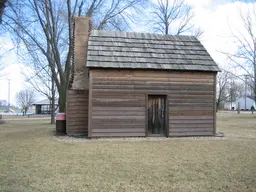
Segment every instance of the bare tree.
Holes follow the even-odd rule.
[[[56,106],[55,104],[57,96],[56,92],[56,88],[54,80],[52,79],[52,75],[50,69],[46,69],[48,68],[47,64],[45,68],[37,68],[36,64],[35,63],[34,67],[30,67],[30,69],[29,73],[23,71],[23,75],[26,77],[26,81],[38,92],[42,94],[44,96],[50,101],[51,109],[51,124],[54,124],[55,122],[55,116]]]
[[[25,62],[29,67],[29,71],[25,70],[22,72],[25,77],[27,82],[38,92],[42,94],[44,96],[50,101],[51,109],[51,124],[55,124],[55,114],[56,108],[55,106],[57,93],[56,92],[56,87],[51,70],[48,65],[46,60],[41,59],[43,58],[38,58],[38,56],[32,49],[31,51],[31,46],[25,44],[27,48],[28,52],[25,56],[21,54],[20,53],[20,57],[24,63]]]
[[[230,28],[232,33],[232,37],[237,47],[237,49],[235,53],[231,53],[227,51],[221,52],[222,53],[226,55],[229,60],[230,60],[234,67],[239,69],[239,71],[244,75],[242,76],[246,76],[246,80],[239,77],[241,80],[245,82],[250,89],[253,89],[253,94],[256,95],[256,33],[255,29],[256,23],[255,17],[256,19],[256,5],[250,3],[249,5],[248,1],[243,1],[248,3],[247,9],[242,9],[240,6],[239,11],[239,12],[242,23],[242,27],[239,27],[239,29],[235,29],[235,28],[231,26]]]
[[[218,111],[220,108],[221,103],[227,101],[228,97],[228,81],[230,77],[229,73],[228,73],[224,71],[225,72],[218,73],[217,78],[217,90],[216,94],[217,98],[216,99],[216,107]]]
[[[240,94],[243,88],[243,87],[240,82],[236,81],[234,77],[229,75],[230,76],[227,84],[227,101],[231,103],[231,108],[233,107],[232,104],[236,101]]]
[[[202,35],[203,33],[199,28],[195,28],[194,24],[192,24],[192,20],[194,16],[194,14],[191,6],[187,4],[185,0],[157,0],[157,2],[153,4],[153,8],[152,17],[154,18],[149,21],[154,31],[159,32],[165,34],[181,35],[187,32],[194,33],[194,35],[198,36],[198,37]]]
[[[29,88],[22,90],[16,94],[16,101],[19,106],[22,107],[23,110],[25,115],[26,115],[27,111],[31,105],[32,105],[34,101],[35,103],[35,92],[31,89],[27,89]]]
[[[226,102],[230,102],[231,106],[231,108],[233,107],[232,104],[236,101],[239,96],[244,96],[245,92],[244,91],[244,87],[243,85],[244,83],[239,77],[228,70],[222,69],[222,72],[217,74],[217,95],[216,93],[217,98],[216,105],[217,105],[217,109],[220,109],[222,103],[223,105],[225,101]]]
[[[61,1],[53,0],[26,0],[22,1],[16,0],[10,0],[8,10],[5,16],[6,20],[4,23],[12,34],[17,43],[22,43],[25,47],[29,55],[33,54],[37,56],[38,59],[45,61],[51,71],[53,79],[56,85],[59,96],[59,112],[65,112],[66,94],[70,73],[72,68],[71,63],[71,57],[73,53],[72,45],[73,25],[73,20],[76,15],[93,16],[93,27],[96,29],[114,29],[122,30],[128,27],[133,15],[146,0],[92,0],[88,1],[82,0],[65,0]]]

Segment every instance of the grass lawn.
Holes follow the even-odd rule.
[[[11,115],[2,115],[2,119],[7,120],[17,120],[15,119],[22,120],[29,120],[32,118],[37,118],[35,119],[42,118],[50,118],[50,115],[44,114],[46,115],[25,115],[23,116],[22,114],[16,115],[18,114],[13,114]],[[28,119],[29,117],[30,119]]]
[[[218,117],[218,131],[224,132],[228,138],[217,140],[212,138],[202,139],[183,138],[157,141],[99,141],[77,142],[70,143],[56,140],[52,136],[54,127],[48,124],[49,120],[10,121],[4,125],[0,125],[0,191],[20,192],[57,191],[84,191],[88,192],[101,191],[183,191],[207,192],[214,191],[230,191],[235,192],[256,191],[256,115],[221,113]]]

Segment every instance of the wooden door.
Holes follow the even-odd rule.
[[[148,135],[166,135],[166,116],[167,118],[166,111],[166,96],[148,96]]]

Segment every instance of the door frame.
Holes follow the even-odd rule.
[[[169,98],[168,94],[164,93],[157,93],[159,94],[153,93],[146,93],[145,96],[146,103],[145,106],[145,136],[148,137],[148,105],[149,101],[148,100],[149,96],[161,96],[165,97],[165,102],[166,100],[165,107],[165,130],[166,128],[165,133],[165,137],[169,137]]]

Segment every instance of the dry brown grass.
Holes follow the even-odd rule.
[[[21,115],[17,115],[13,114],[15,115],[4,115],[3,114],[2,119],[8,120],[13,119],[23,119],[21,120],[25,119],[24,120],[28,119],[37,118],[37,119],[40,118],[50,118],[50,115],[23,115],[25,116]]]
[[[218,114],[218,130],[225,132],[228,137],[227,140],[204,140],[180,139],[157,141],[141,141],[137,142],[121,141],[97,141],[74,143],[67,143],[58,141],[52,138],[54,127],[48,124],[48,120],[26,121],[10,121],[0,127],[0,191],[8,191],[15,192],[24,191],[28,192],[41,191],[111,191],[214,191],[230,191],[235,192],[256,191],[256,116],[246,115],[226,114]]]

